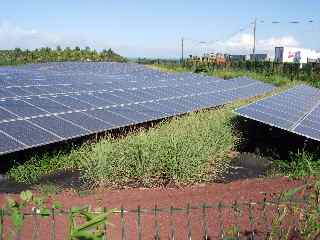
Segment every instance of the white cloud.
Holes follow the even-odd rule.
[[[229,39],[225,41],[219,41],[209,46],[209,49],[236,54],[246,54],[251,53],[253,45],[254,37],[253,39],[253,34],[243,33],[234,36]],[[283,36],[281,37],[274,37],[263,39],[257,39],[256,45],[257,53],[268,53],[272,57],[274,53],[274,48],[277,46],[286,46],[295,47],[301,44],[292,36]]]
[[[55,47],[59,45],[64,46],[72,46],[70,47],[79,46],[86,46],[90,44],[82,36],[76,35],[68,35],[60,33],[46,32],[31,28],[22,27],[7,21],[0,21],[0,49],[12,49],[18,47],[24,49],[33,49],[43,47]]]
[[[257,45],[257,47],[263,50],[269,51],[272,50],[277,46],[285,46],[296,47],[300,45],[300,43],[292,36],[285,36],[277,38],[274,37],[266,39],[258,40]]]
[[[11,49],[16,47],[25,48],[31,48],[29,49],[45,46],[49,46],[56,45],[61,40],[59,36],[54,34],[46,33],[41,33],[35,29],[31,29],[23,28],[19,26],[12,24],[9,22],[4,21],[0,23],[0,49]]]

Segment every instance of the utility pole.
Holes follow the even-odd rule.
[[[181,41],[181,62],[183,65],[184,59],[184,38],[182,38]]]
[[[253,47],[253,57],[255,60],[256,45],[256,30],[257,24],[257,20],[255,17],[254,23],[253,34],[254,38]]]

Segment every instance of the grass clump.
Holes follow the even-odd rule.
[[[251,77],[252,78],[258,80],[278,86],[282,86],[288,84],[293,84],[291,83],[295,81],[292,81],[288,78],[284,76],[278,75],[267,75],[262,73],[252,72],[241,70],[236,70],[238,71],[232,70],[217,70],[213,71],[208,71],[208,75],[217,77],[225,79],[230,79],[245,76]]]
[[[296,153],[291,153],[290,158],[287,160],[275,160],[274,163],[274,168],[275,172],[284,175],[288,176],[292,178],[300,178],[313,176],[314,177],[319,177],[320,173],[320,160],[315,154],[308,152],[301,150],[303,151],[299,151]]]
[[[35,156],[28,161],[21,165],[17,165],[10,169],[7,175],[13,180],[17,182],[24,183],[32,184],[37,182],[41,177],[45,176],[60,170],[71,169],[78,169],[81,165],[81,160],[86,152],[87,148],[83,147],[77,150],[73,150],[69,153],[64,153],[46,154],[41,156],[39,155]]]
[[[144,130],[121,139],[107,139],[100,142],[93,146],[89,159],[83,167],[84,171],[84,178],[102,185],[122,185],[134,182],[147,186],[161,185],[170,183],[179,184],[186,184],[211,180],[216,177],[228,167],[229,161],[227,155],[237,142],[237,137],[234,133],[231,123],[232,113],[227,107],[216,111],[207,111],[196,113],[192,113],[180,119],[174,119],[167,123],[163,123],[156,127],[149,130]]]

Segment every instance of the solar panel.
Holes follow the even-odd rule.
[[[235,110],[236,113],[244,117],[265,123],[266,124],[276,127],[316,140],[320,141],[320,90],[306,85],[299,85],[286,91],[239,108]]]
[[[207,76],[189,73],[167,73],[147,68],[141,65],[117,63],[89,63],[64,62],[58,63],[36,64],[13,67],[0,67],[0,154],[2,154],[100,132],[186,113],[196,110],[221,105],[239,99],[255,96],[270,91],[275,87],[271,85],[262,83],[249,78],[240,78],[225,80]]]
[[[66,139],[76,137],[76,136],[90,134],[91,132],[83,126],[81,126],[77,124],[63,119],[58,116],[45,116],[47,117],[42,117],[31,119],[30,121],[38,126],[42,127],[44,129],[48,130],[53,133],[61,137]]]

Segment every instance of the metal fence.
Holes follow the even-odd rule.
[[[22,225],[18,229],[13,227],[12,214],[1,209],[0,213],[0,233],[1,239],[48,239],[52,240],[63,239],[146,239],[189,239],[267,239],[271,236],[275,239],[287,239],[288,233],[299,228],[301,223],[301,216],[306,206],[306,200],[274,201],[265,200],[258,202],[235,202],[226,204],[222,202],[214,203],[189,204],[179,207],[175,206],[163,207],[157,205],[146,208],[139,206],[134,209],[119,208],[110,210],[106,208],[95,210],[86,208],[62,210],[53,208],[49,211],[41,212],[41,210],[34,207],[32,211],[23,213]],[[81,234],[88,236],[97,236],[97,238],[80,238]],[[83,227],[91,225],[91,229]],[[108,216],[105,220],[104,216]]]

